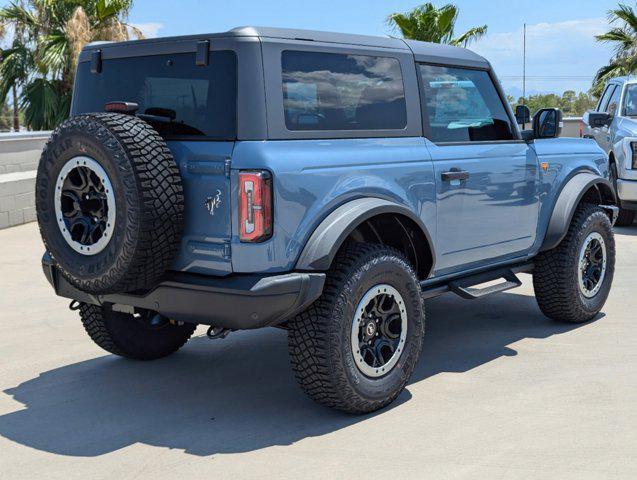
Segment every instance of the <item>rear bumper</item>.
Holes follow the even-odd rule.
[[[152,290],[142,293],[95,295],[84,292],[71,285],[59,272],[46,253],[41,262],[45,275],[58,296],[98,305],[112,305],[115,310],[127,311],[134,307],[152,310],[174,320],[215,326],[236,330],[257,328],[278,325],[306,308],[321,295],[325,278],[324,273],[301,273],[297,272],[280,275],[234,275],[222,278],[214,278],[195,274],[175,273]]]

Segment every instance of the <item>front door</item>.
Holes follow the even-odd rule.
[[[527,253],[535,241],[539,207],[538,190],[539,165],[535,151],[525,142],[518,139],[516,130],[489,73],[484,70],[437,66],[421,64],[420,69],[425,105],[427,144],[432,157],[435,173],[437,210],[437,253],[436,274],[440,275],[521,256]]]
[[[621,97],[622,87],[623,86],[610,84],[604,94],[599,105],[600,111],[610,114],[613,118],[619,114],[619,105]],[[611,125],[593,128],[593,136],[600,147],[607,153],[610,151],[612,146],[610,133]]]

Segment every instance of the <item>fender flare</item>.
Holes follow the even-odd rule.
[[[544,240],[540,248],[541,252],[555,248],[565,237],[577,207],[584,196],[591,188],[596,188],[600,194],[601,199],[609,199],[609,201],[599,205],[613,212],[613,208],[617,202],[616,196],[614,190],[610,181],[596,174],[584,172],[575,175],[567,182],[561,191],[554,206],[548,225]]]
[[[432,239],[427,229],[419,217],[407,207],[391,201],[374,197],[367,197],[350,201],[340,206],[330,213],[316,228],[306,243],[296,263],[296,270],[323,271],[328,270],[336,254],[347,237],[360,225],[367,220],[379,214],[393,213],[403,215],[409,218],[417,224],[424,234],[432,255],[432,263],[435,263],[435,258]]]

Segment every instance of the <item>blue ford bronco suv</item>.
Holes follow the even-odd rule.
[[[518,273],[531,273],[540,310],[555,321],[584,322],[596,316],[607,299],[614,274],[615,250],[612,228],[618,210],[604,152],[591,140],[559,139],[561,112],[547,108],[535,114],[532,131],[520,130],[489,63],[469,50],[399,39],[268,28],[240,28],[224,33],[87,46],[80,54],[70,117],[55,130],[43,152],[38,171],[36,192],[38,221],[45,246],[43,269],[56,294],[70,299],[91,339],[109,353],[147,361],[168,355],[181,348],[201,323],[215,339],[236,330],[278,326],[288,331],[291,364],[302,389],[320,404],[355,413],[372,412],[392,402],[406,386],[420,355],[425,331],[424,300],[449,291],[470,300],[519,286]]]

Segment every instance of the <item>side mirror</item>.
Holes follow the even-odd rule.
[[[563,125],[563,116],[561,111],[556,108],[544,108],[546,109],[541,109],[534,115],[533,122],[533,129],[535,139],[550,138],[556,138],[560,136]]]
[[[531,116],[530,109],[525,105],[516,105],[515,115],[516,121],[518,125],[523,125],[531,122]]]
[[[611,114],[605,112],[589,111],[584,114],[582,122],[592,128],[600,128],[605,126],[609,126],[612,121],[612,117]]]

